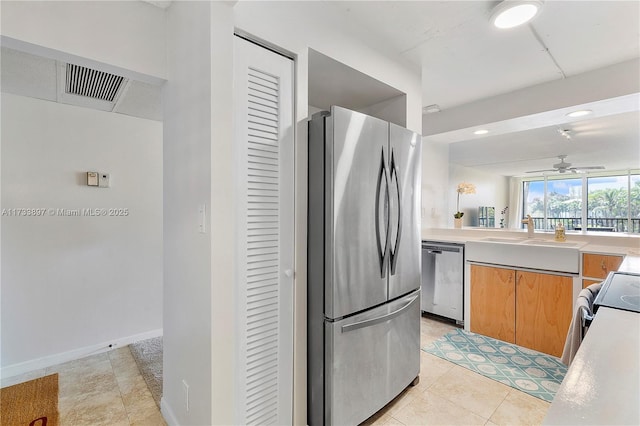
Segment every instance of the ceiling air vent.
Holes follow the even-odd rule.
[[[72,64],[67,64],[66,71],[65,93],[71,94],[112,102],[114,101],[120,87],[125,79],[123,77],[108,73]]]

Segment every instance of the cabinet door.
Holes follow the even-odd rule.
[[[515,271],[511,269],[471,265],[470,283],[471,287],[470,301],[471,305],[470,320],[470,331],[495,338],[506,342],[515,343]]]
[[[591,285],[594,284],[602,282],[602,280],[595,280],[587,279],[583,279],[582,282],[583,283],[582,286],[583,289],[586,288]]]
[[[568,329],[571,321],[572,309],[572,278],[564,276],[518,271],[516,281],[516,344],[532,349],[559,357],[562,353]]]
[[[616,256],[595,254],[583,253],[583,276],[595,278],[606,278],[610,271],[616,271],[622,262],[624,256]]]
[[[293,61],[235,36],[234,45],[234,142],[236,205],[223,207],[236,210],[236,266],[235,299],[229,308],[235,312],[237,322],[227,326],[237,331],[235,368],[236,386],[234,398],[237,424],[291,424],[293,408],[294,289],[295,285],[292,271],[294,267],[294,129],[296,125],[293,103]]]

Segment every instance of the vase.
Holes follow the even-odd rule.
[[[454,218],[454,228],[459,229],[462,227],[462,223],[463,219],[461,218]]]

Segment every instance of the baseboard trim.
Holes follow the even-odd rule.
[[[179,424],[170,406],[166,401],[164,397],[161,397],[161,413],[168,426],[178,426]]]
[[[163,335],[163,329],[157,329],[146,332],[120,338],[101,343],[43,357],[11,365],[0,368],[0,377],[5,378],[15,376],[62,363],[105,352],[125,346],[135,342]]]

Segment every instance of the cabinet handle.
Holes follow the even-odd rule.
[[[606,268],[604,260],[601,260],[601,269],[604,271],[606,271]]]

